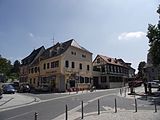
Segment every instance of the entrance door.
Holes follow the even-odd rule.
[[[69,81],[71,89],[73,87],[75,87],[75,80],[71,80]]]
[[[99,81],[98,77],[93,77],[93,86],[96,86],[94,87],[99,88],[98,79]]]

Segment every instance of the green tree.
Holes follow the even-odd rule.
[[[138,66],[138,78],[142,80],[144,85],[144,90],[147,95],[147,84],[146,81],[147,83],[146,79],[144,75],[144,67],[146,64],[146,62],[145,61],[141,61]]]
[[[149,40],[149,45],[150,47],[149,52],[150,52],[152,57],[153,65],[156,66],[160,65],[160,20],[158,24],[159,25],[155,25],[149,24],[148,29],[147,36]],[[157,11],[158,14],[160,14],[160,4]]]
[[[13,67],[11,71],[13,74],[14,72],[17,77],[19,76],[20,68],[20,62],[17,60],[16,60],[13,65]]]
[[[1,57],[0,58],[0,73],[4,74],[5,76],[9,76],[10,74],[10,73],[12,66],[10,61],[5,58]]]
[[[138,77],[142,79],[144,78],[144,75],[143,72],[144,74],[143,70],[145,69],[143,69],[146,64],[146,63],[147,62],[143,61],[139,63],[138,68]]]

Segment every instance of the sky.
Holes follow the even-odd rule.
[[[93,53],[93,60],[97,54],[103,55],[115,58],[122,58],[124,61],[132,63],[133,68],[137,69],[139,62],[147,60],[147,55],[149,47],[148,44],[148,40],[146,36],[148,24],[158,24],[158,15],[156,12],[160,2],[160,0],[0,0],[0,55],[12,61],[12,63],[16,60],[20,60],[30,54],[33,50],[38,48],[43,45],[47,48],[53,46],[53,35],[54,37],[54,42],[63,42],[71,39],[75,39],[79,44],[88,50]]]

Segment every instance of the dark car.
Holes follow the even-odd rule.
[[[4,93],[9,94],[11,94],[9,93],[14,94],[16,91],[12,85],[10,84],[4,84],[3,86],[2,84],[3,92]]]
[[[30,92],[30,90],[31,90],[29,85],[27,84],[21,84],[19,90],[19,92]]]
[[[2,89],[0,87],[0,100],[3,96],[2,95]]]

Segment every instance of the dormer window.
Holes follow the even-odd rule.
[[[108,61],[111,62],[111,58],[108,58]]]

